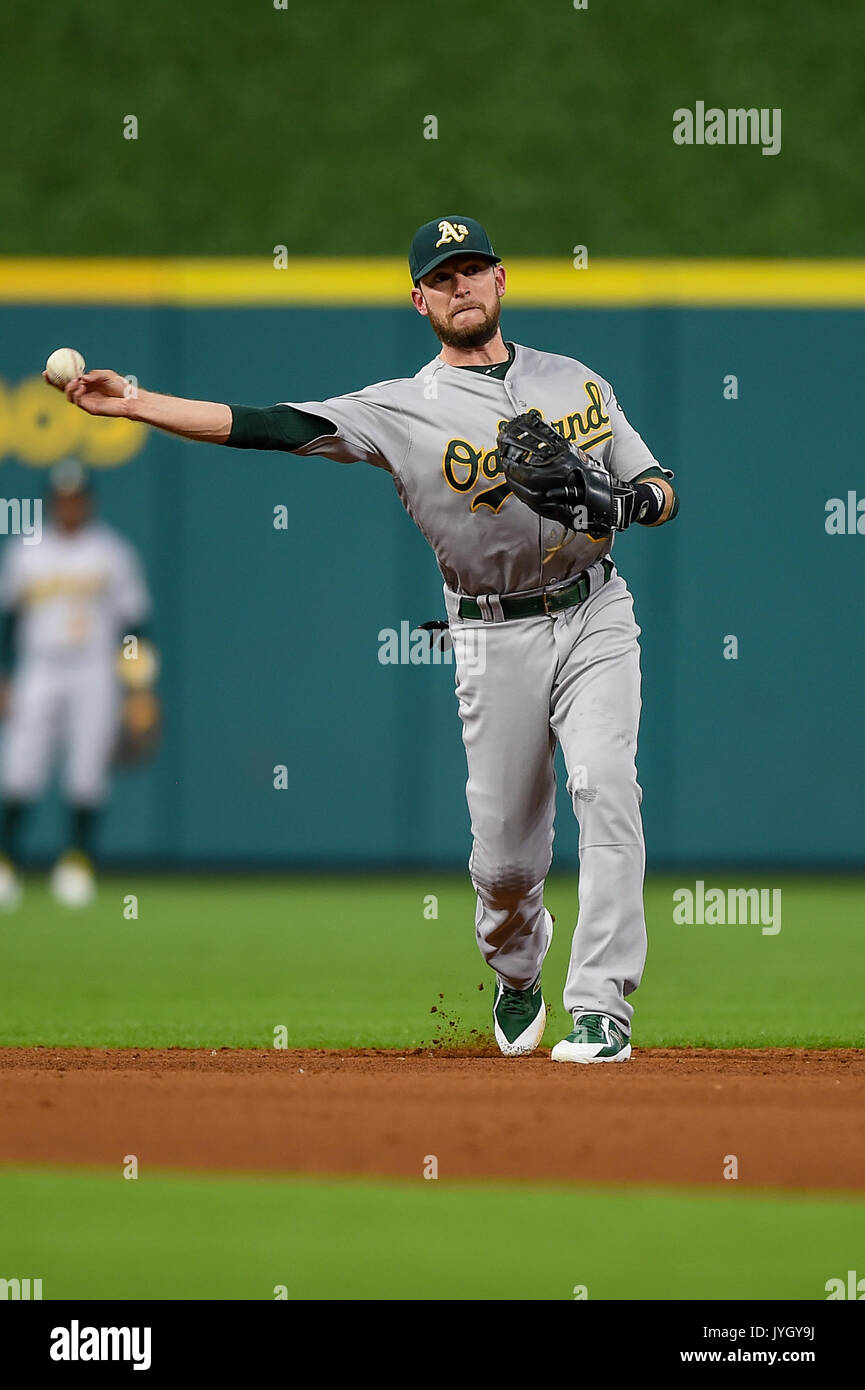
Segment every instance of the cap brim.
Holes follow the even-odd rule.
[[[419,270],[413,282],[415,286],[428,274],[439,265],[459,255],[477,257],[488,261],[492,264],[499,264],[502,259],[489,253],[466,250],[456,247],[448,250],[431,259],[426,265]]]

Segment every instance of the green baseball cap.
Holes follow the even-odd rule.
[[[495,253],[485,229],[478,221],[469,217],[452,216],[433,220],[420,227],[413,237],[409,254],[410,271],[414,285],[439,264],[455,255],[469,254],[480,255],[497,264],[500,259]]]

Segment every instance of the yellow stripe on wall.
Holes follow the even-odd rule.
[[[410,286],[407,264],[401,259],[348,259],[294,258],[278,271],[269,259],[126,259],[0,258],[0,304],[62,303],[191,306],[250,305],[321,305],[374,306],[407,304]],[[599,260],[578,271],[567,261],[517,258],[507,262],[509,304],[516,306],[630,306],[653,305],[727,306],[865,306],[865,260]]]

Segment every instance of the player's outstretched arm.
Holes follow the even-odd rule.
[[[192,440],[216,443],[227,443],[232,427],[232,410],[225,404],[185,399],[153,392],[131,385],[127,379],[108,369],[95,369],[73,379],[65,386],[55,387],[63,391],[69,401],[89,414],[126,418],[151,425]]]

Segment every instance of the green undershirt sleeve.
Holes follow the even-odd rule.
[[[265,408],[256,408],[239,405],[229,405],[232,412],[232,428],[226,443],[230,447],[291,451],[307,444],[318,437],[336,434],[336,427],[332,421],[284,404],[278,404]]]

